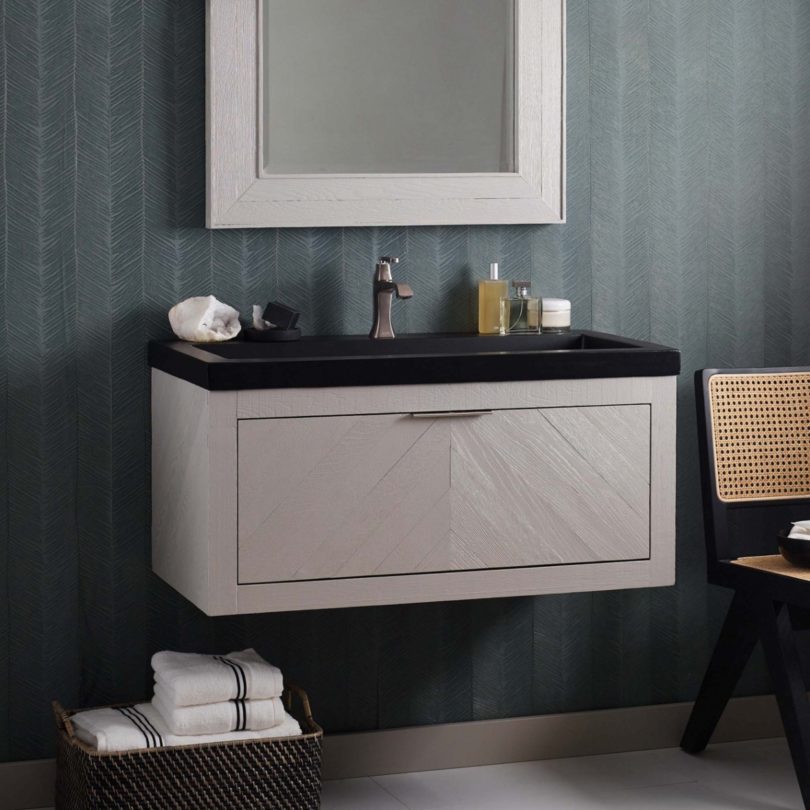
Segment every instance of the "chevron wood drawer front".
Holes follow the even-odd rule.
[[[674,580],[675,378],[662,377],[211,392],[153,369],[153,568],[161,577],[210,615],[449,600],[671,585]]]
[[[392,414],[248,420],[239,423],[239,584],[624,560],[649,558],[650,409],[648,404],[562,408],[499,410],[477,414]]]

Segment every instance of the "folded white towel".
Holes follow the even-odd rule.
[[[286,715],[281,698],[257,700],[235,700],[196,706],[174,706],[161,683],[156,682],[152,704],[159,713],[170,732],[177,735],[216,734],[242,730],[260,731],[277,726],[285,720]]]
[[[109,752],[210,743],[274,738],[301,735],[300,724],[292,717],[286,714],[282,723],[271,729],[260,731],[243,731],[218,734],[187,736],[174,735],[169,731],[159,714],[149,702],[123,708],[105,708],[89,710],[72,715],[71,721],[77,737],[101,752]]]
[[[794,522],[793,527],[788,537],[810,540],[810,520],[809,520]]]
[[[216,656],[165,651],[156,653],[151,662],[157,681],[161,685],[166,701],[176,706],[189,706],[224,702],[235,699],[244,700],[254,700],[280,697],[283,690],[283,677],[280,670],[266,661],[251,648],[223,656]]]

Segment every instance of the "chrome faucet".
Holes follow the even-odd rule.
[[[380,257],[376,265],[373,282],[374,321],[370,334],[371,339],[391,339],[395,337],[391,319],[392,302],[394,293],[399,299],[410,299],[413,295],[413,291],[408,285],[393,282],[391,269],[391,265],[399,263],[398,257]]]

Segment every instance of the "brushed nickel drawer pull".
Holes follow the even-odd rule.
[[[449,411],[427,412],[417,412],[411,413],[411,417],[417,419],[431,419],[452,418],[479,417],[493,414],[492,410],[474,410],[469,411]]]

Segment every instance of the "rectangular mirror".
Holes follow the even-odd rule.
[[[514,172],[514,157],[514,0],[337,0],[264,0],[262,17],[263,61],[262,125],[265,174],[464,173]]]
[[[290,227],[449,224],[556,223],[564,221],[564,0],[208,0],[207,90],[208,178],[208,227]]]

